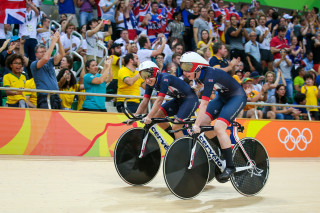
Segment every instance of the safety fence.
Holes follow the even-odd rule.
[[[72,95],[93,96],[108,97],[115,98],[125,98],[125,102],[129,99],[143,99],[143,96],[122,95],[110,94],[95,93],[81,92],[71,92],[63,91],[49,90],[29,89],[22,89],[6,87],[0,87],[0,90],[8,91],[12,91],[33,92],[44,93],[48,94],[47,98],[49,109],[51,109],[50,98],[51,94],[68,94]],[[310,109],[315,109],[315,108],[319,109],[320,107],[320,106],[306,105],[285,104],[266,103],[262,102],[247,102],[247,105],[252,105],[254,106],[255,118],[258,119],[258,113],[257,111],[259,107],[269,106],[282,107],[283,107],[306,108],[309,121],[311,121]],[[151,99],[155,99],[158,97],[156,96],[152,96]],[[171,100],[171,98],[165,98],[165,100]],[[150,110],[150,106],[149,104],[149,108]]]

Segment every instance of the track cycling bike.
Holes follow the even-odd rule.
[[[156,175],[160,167],[162,157],[161,153],[160,144],[165,150],[169,150],[169,145],[155,126],[159,123],[170,122],[176,124],[180,124],[189,125],[194,123],[194,119],[187,119],[183,121],[171,119],[167,117],[165,118],[152,118],[152,122],[150,124],[146,124],[143,128],[139,127],[135,127],[128,130],[121,135],[116,144],[114,154],[114,164],[118,173],[122,180],[131,185],[144,185],[150,182]],[[135,116],[125,107],[122,112],[133,122],[142,120],[146,115]]]
[[[204,132],[214,130],[214,126],[201,126],[201,134],[192,134],[192,137],[188,136],[180,138],[174,141],[168,149],[164,158],[163,167],[163,174],[167,185],[169,189],[173,194],[182,199],[190,199],[196,197],[204,188],[208,181],[209,173],[211,168],[210,164],[216,164],[215,175],[218,182],[223,183],[227,181],[219,179],[219,175],[223,172],[226,167],[226,163],[221,153],[221,149],[216,136],[213,141],[209,140],[205,137]],[[240,123],[232,122],[231,127],[236,144],[232,150],[233,162],[236,168],[236,172],[231,175],[230,179],[232,184],[237,191],[243,195],[248,196],[252,196],[258,194],[263,188],[267,181],[269,173],[269,158],[266,150],[260,141],[254,138],[247,137],[240,140],[236,132],[243,132],[244,128]],[[171,133],[192,128],[190,126],[177,130],[171,130]]]

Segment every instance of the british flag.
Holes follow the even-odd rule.
[[[26,11],[26,1],[24,0],[0,0],[1,7],[0,8],[0,23],[9,24],[23,24],[25,21],[25,15],[24,11]]]

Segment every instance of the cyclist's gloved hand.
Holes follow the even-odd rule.
[[[201,131],[200,127],[196,125],[195,124],[192,128],[193,133],[200,133]]]
[[[129,125],[131,125],[136,121],[129,119],[125,121],[122,123]]]
[[[143,118],[143,123],[146,124],[150,124],[151,122],[151,117],[150,119],[147,115],[147,117]]]

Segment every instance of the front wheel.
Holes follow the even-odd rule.
[[[141,128],[132,128],[127,131],[121,135],[116,145],[114,155],[114,163],[117,171],[120,177],[127,183],[131,185],[144,185],[151,181],[156,175],[160,167],[161,159],[161,152],[160,147],[155,137],[149,132],[147,141],[143,157],[139,158],[141,151],[143,140],[145,134],[145,130]]]
[[[240,140],[240,142],[249,157],[254,165],[254,168],[241,171],[234,173],[230,178],[233,185],[238,192],[246,196],[252,196],[258,194],[262,190],[266,183],[268,178],[269,172],[269,158],[266,150],[262,144],[257,140],[255,138],[251,138],[247,137]],[[249,166],[250,164],[241,148],[237,142],[233,149],[233,162],[235,167],[242,167]]]
[[[202,146],[197,140],[196,145],[196,149],[195,149],[193,165],[191,169],[189,168],[192,152],[194,140],[190,137],[183,137],[176,140],[172,143],[170,147],[167,151],[164,160],[164,165],[163,170],[165,181],[170,191],[175,195],[180,198],[185,199],[190,199],[195,197],[202,191],[206,184],[208,179],[209,173],[209,164],[207,155],[205,150]]]

